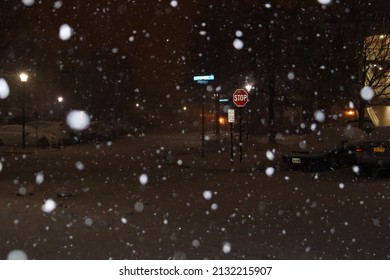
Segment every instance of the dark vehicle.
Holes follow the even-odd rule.
[[[369,175],[377,173],[390,168],[390,125],[385,127],[378,127],[374,129],[372,133],[368,136],[366,140],[360,142],[356,148],[356,162],[359,167],[359,173],[365,175]]]
[[[355,150],[358,142],[366,138],[367,134],[359,128],[346,124],[347,125],[333,124],[324,124],[301,139],[298,147],[282,156],[284,166],[288,169],[299,169],[309,171],[334,169],[349,166],[355,163]]]

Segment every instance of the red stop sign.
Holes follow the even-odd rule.
[[[236,89],[234,93],[233,94],[233,103],[238,107],[243,107],[248,103],[249,99],[249,97],[247,91],[244,89]]]

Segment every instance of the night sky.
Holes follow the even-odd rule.
[[[168,0],[154,1],[97,0],[93,1],[18,1],[2,0],[0,12],[1,33],[0,54],[0,74],[16,87],[15,74],[26,69],[32,77],[30,83],[32,98],[45,106],[50,106],[58,95],[65,96],[69,108],[87,109],[93,113],[117,110],[132,115],[135,102],[147,103],[153,112],[163,111],[166,107],[174,111],[184,103],[194,101],[199,90],[192,82],[192,75],[212,73],[216,74],[217,80],[213,86],[222,88],[224,92],[229,93],[249,76],[255,77],[259,82],[264,79],[266,51],[265,43],[268,38],[266,26],[271,26],[271,30],[278,30],[269,38],[282,43],[289,40],[288,46],[300,45],[308,67],[305,71],[317,71],[319,66],[327,63],[326,57],[319,53],[318,57],[324,57],[323,61],[307,59],[313,51],[306,44],[314,48],[321,48],[322,43],[317,40],[318,34],[328,42],[325,32],[307,31],[307,26],[314,25],[323,26],[328,21],[342,20],[358,12],[349,1],[333,1],[328,7],[315,1],[256,1],[252,0],[232,1],[228,4],[217,1],[172,1]],[[60,40],[59,29],[62,24],[68,24],[75,32],[69,40]],[[280,56],[298,56],[283,46]],[[296,67],[295,62],[290,62],[283,65],[285,73]],[[241,50],[232,46],[236,38],[245,44]],[[385,1],[375,1],[376,5],[388,6]],[[306,74],[302,72],[302,80]]]

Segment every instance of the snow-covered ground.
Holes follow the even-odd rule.
[[[158,131],[141,136],[123,137],[108,143],[70,146],[63,149],[42,150],[1,148],[0,195],[0,257],[6,259],[13,250],[21,250],[30,259],[261,259],[390,259],[389,237],[390,215],[388,206],[390,197],[390,182],[388,178],[359,178],[349,168],[333,172],[311,173],[283,171],[278,168],[281,153],[289,145],[298,141],[298,136],[278,138],[278,144],[268,144],[266,138],[250,136],[248,141],[244,138],[242,163],[239,162],[239,149],[236,142],[234,162],[230,162],[230,137],[218,139],[211,135],[205,143],[205,157],[201,158],[199,133],[169,133]]]

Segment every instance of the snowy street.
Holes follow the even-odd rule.
[[[390,212],[388,207],[390,196],[390,178],[360,178],[349,168],[317,173],[281,170],[278,166],[280,151],[285,146],[282,140],[275,146],[275,159],[266,154],[273,146],[258,139],[252,139],[244,145],[243,163],[239,163],[237,153],[232,166],[229,161],[230,152],[227,144],[212,140],[206,143],[205,159],[201,159],[199,133],[165,133],[161,131],[139,136],[123,137],[108,143],[67,146],[63,149],[37,150],[29,148],[24,151],[1,147],[0,196],[0,258],[5,259],[12,250],[23,250],[29,259],[323,259],[389,259]]]

